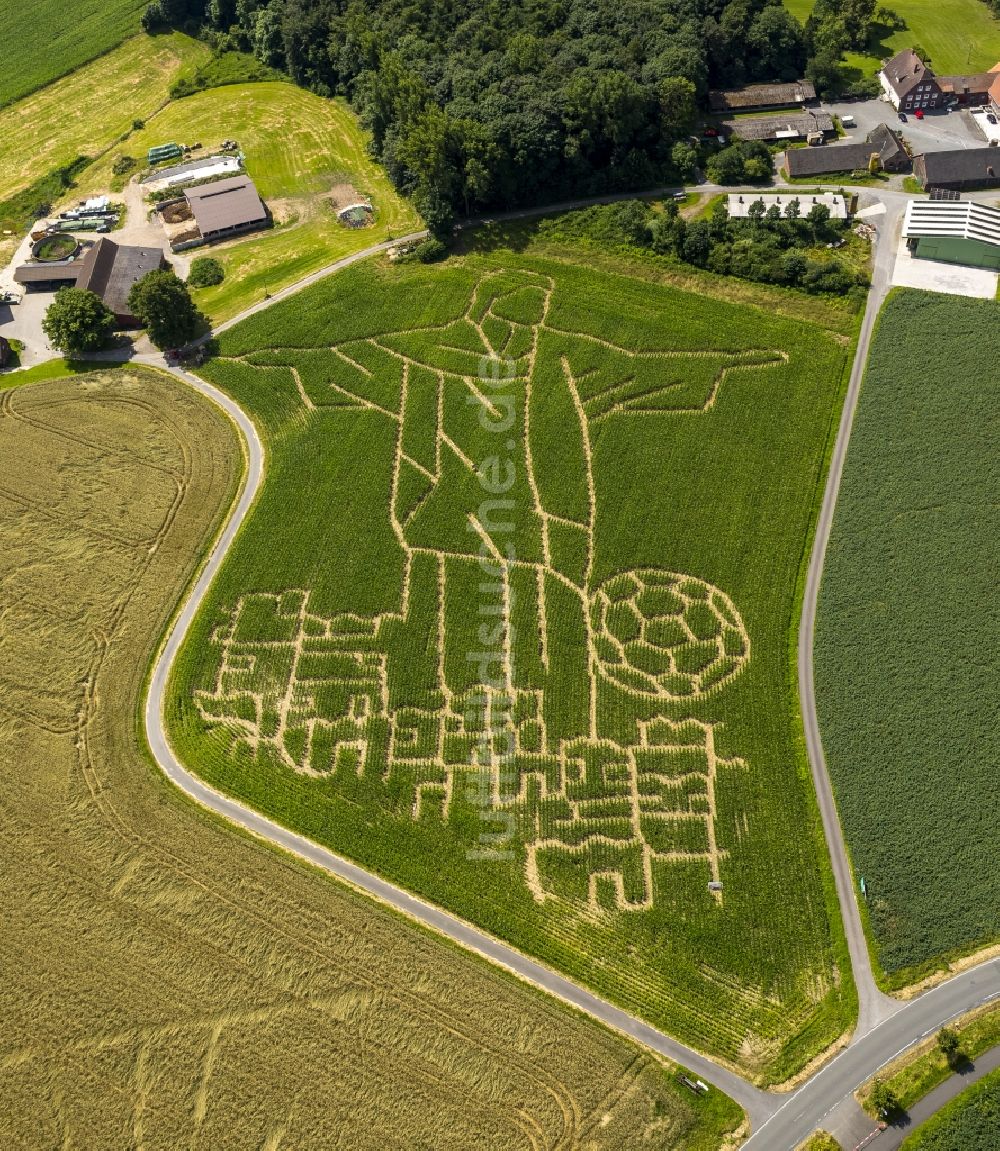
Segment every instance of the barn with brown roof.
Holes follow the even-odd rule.
[[[252,180],[247,175],[240,175],[185,190],[184,194],[202,239],[207,242],[222,240],[242,233],[267,227],[270,222],[270,216]]]
[[[730,90],[718,90],[709,92],[709,106],[712,111],[721,113],[774,110],[801,107],[816,100],[816,89],[810,81],[800,80],[790,83],[758,84]]]
[[[23,265],[14,272],[14,280],[30,291],[50,291],[65,287],[74,287],[96,293],[114,313],[117,324],[122,327],[135,326],[137,322],[128,305],[128,296],[132,286],[148,272],[168,267],[162,249],[122,245],[103,236],[80,258],[71,262],[50,264],[42,263]]]

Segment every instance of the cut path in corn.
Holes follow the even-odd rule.
[[[809,565],[798,656],[799,680],[809,756],[840,901],[860,1003],[859,1025],[849,1046],[789,1095],[762,1091],[732,1070],[681,1043],[468,923],[420,899],[206,785],[182,766],[167,741],[163,721],[167,685],[175,658],[212,583],[255,500],[264,477],[264,452],[252,420],[226,394],[183,369],[167,366],[161,355],[139,355],[135,360],[168,370],[220,406],[240,431],[247,469],[239,499],[175,620],[156,660],[144,711],[146,736],[156,761],[170,780],[197,802],[239,826],[283,848],[537,986],[650,1049],[682,1065],[725,1092],[745,1109],[754,1132],[745,1147],[770,1151],[790,1151],[815,1128],[833,1123],[833,1135],[852,1136],[870,1124],[852,1098],[853,1091],[886,1063],[955,1016],[1000,996],[1000,958],[972,967],[904,1005],[882,994],[875,983],[854,889],[851,869],[822,752],[812,683],[812,640],[819,582],[849,436],[875,320],[889,289],[901,217],[908,195],[878,191],[887,208],[875,254],[874,273]],[[344,258],[247,310],[220,327],[221,331],[357,261],[385,252],[393,243],[385,242]],[[631,197],[615,196],[513,213],[507,218],[519,218]],[[415,233],[394,244],[418,239],[427,233]]]

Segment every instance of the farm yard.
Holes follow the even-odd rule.
[[[646,1146],[682,1151],[715,1151],[742,1119],[738,1108],[717,1091],[700,1100],[675,1082],[675,1069],[337,884],[204,815],[166,783],[138,749],[137,714],[150,657],[209,536],[232,498],[239,455],[233,431],[213,406],[162,374],[131,368],[0,389],[0,552],[4,557],[0,747],[6,794],[0,815],[5,847],[2,1015],[4,1106],[0,1111],[0,1141],[8,1147],[331,1147],[330,1134],[358,1151],[395,1146],[403,1123],[408,1146],[607,1149]]]
[[[945,960],[985,945],[1000,936],[1000,796],[994,783],[1000,749],[995,719],[998,637],[995,610],[995,547],[998,528],[995,430],[1000,407],[1000,361],[995,342],[982,337],[1000,318],[998,304],[904,290],[892,295],[882,315],[871,352],[844,473],[820,594],[816,657],[817,700],[826,756],[854,866],[866,882],[872,943],[889,986],[903,986],[942,966]]]
[[[30,18],[26,18],[24,7],[14,3],[4,4],[0,12],[0,41],[4,46],[7,62],[0,75],[0,108],[44,86],[110,50],[138,31],[141,13],[146,6],[145,0],[75,0],[70,13],[64,0],[35,0],[30,6]]]
[[[345,255],[393,235],[402,235],[422,227],[413,206],[396,193],[384,172],[368,157],[365,137],[352,111],[343,100],[327,100],[285,82],[234,84],[202,91],[169,104],[121,147],[132,157],[145,157],[148,148],[168,141],[203,142],[208,150],[225,138],[235,138],[245,156],[246,168],[275,217],[275,229],[211,249],[226,269],[224,283],[194,293],[198,306],[217,322]],[[373,227],[350,229],[337,218],[333,193],[346,187],[356,194],[349,201],[370,196],[375,208]],[[79,175],[74,198],[111,187],[117,148]]]
[[[783,1081],[850,1026],[853,991],[831,909],[825,854],[797,732],[792,671],[798,575],[822,478],[826,441],[840,400],[848,343],[809,323],[580,266],[505,253],[454,260],[441,270],[366,262],[245,322],[222,337],[220,355],[200,370],[250,411],[265,437],[269,472],[256,509],[238,537],[176,666],[167,726],[179,757],[215,785],[499,935],[762,1081]]]

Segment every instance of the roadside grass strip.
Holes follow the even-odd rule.
[[[825,851],[797,728],[793,670],[799,574],[822,484],[826,447],[841,396],[847,349],[820,327],[578,266],[499,254],[436,267],[361,264],[227,331],[203,374],[232,395],[259,424],[269,456],[266,483],[176,663],[168,720],[171,741],[185,764],[262,811],[436,902],[761,1080],[783,1080],[847,1029],[852,1001],[829,905]]]
[[[901,1151],[979,1151],[1000,1146],[1000,1070],[996,1070],[963,1092],[907,1138],[901,1146]]]

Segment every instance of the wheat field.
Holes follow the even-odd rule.
[[[741,1115],[716,1091],[704,1102],[682,1093],[665,1067],[633,1046],[339,885],[196,810],[164,781],[138,747],[137,717],[143,682],[157,638],[236,486],[239,456],[232,431],[219,412],[166,376],[131,368],[0,391],[0,829],[3,837],[0,1021],[0,1142],[7,1148],[433,1148],[718,1148]]]

